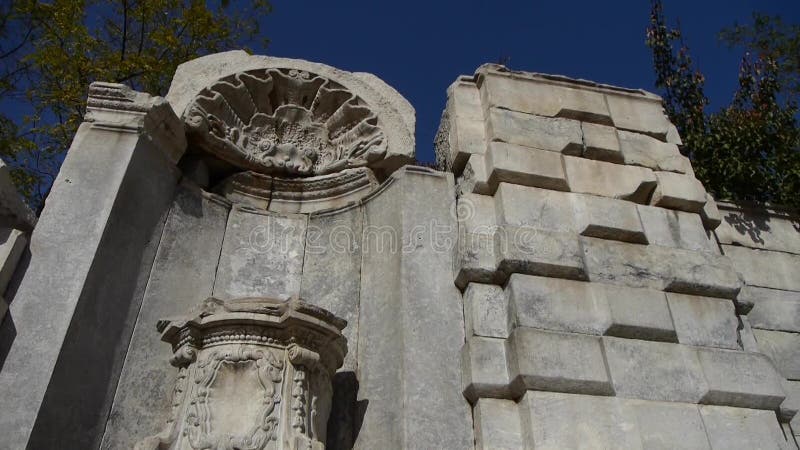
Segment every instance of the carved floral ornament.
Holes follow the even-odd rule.
[[[387,150],[387,140],[375,113],[364,100],[334,81],[311,73],[294,69],[279,69],[272,68],[247,71],[227,76],[201,91],[187,107],[184,117],[190,141],[202,149],[239,168],[272,175],[310,176],[327,174],[349,168],[364,166],[383,159]]]
[[[347,322],[322,309],[295,299],[288,301],[263,298],[238,299],[225,302],[210,297],[188,318],[159,321],[158,328],[164,340],[172,345],[173,353],[170,363],[179,369],[173,392],[172,409],[165,428],[158,434],[145,439],[136,446],[136,450],[262,450],[266,449],[305,450],[323,450],[332,398],[331,378],[347,353],[346,342],[341,333]]]

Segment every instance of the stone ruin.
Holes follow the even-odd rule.
[[[637,449],[798,449],[800,396],[800,214],[777,207],[715,202],[696,178],[658,96],[642,91],[486,65],[452,83],[435,144],[438,170],[415,166],[414,109],[401,95],[374,76],[299,60],[254,56],[238,51],[206,56],[180,65],[165,99],[114,84],[94,82],[89,88],[88,110],[38,220],[14,192],[5,166],[0,166],[0,318],[0,449],[519,449],[614,448]]]

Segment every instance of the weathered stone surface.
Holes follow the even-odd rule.
[[[742,325],[740,329],[739,328],[740,341],[742,345],[742,350],[750,352],[760,352],[751,326],[746,315],[739,315],[739,319]]]
[[[645,203],[656,185],[656,178],[652,171],[646,168],[622,165],[576,157],[564,156],[564,168],[570,191],[628,200],[638,203]]]
[[[504,338],[508,337],[512,326],[508,300],[500,286],[476,283],[469,283],[463,295],[465,323],[468,337],[474,335],[478,336]]]
[[[600,197],[584,195],[573,195],[573,204],[577,231],[582,235],[606,239],[646,244],[648,242],[635,203]]]
[[[453,284],[454,244],[457,238],[456,216],[452,212],[455,202],[452,175],[407,166],[392,175],[390,184],[364,204],[364,239],[362,249],[358,360],[359,403],[365,411],[354,445],[355,449],[394,448],[468,448],[473,442],[470,407],[462,394],[460,352],[465,339],[463,313],[459,292]],[[377,247],[376,237],[394,235],[400,245],[393,252],[390,246]]]
[[[456,174],[461,174],[470,156],[474,154],[483,155],[486,150],[485,126],[479,91],[471,77],[461,77],[448,88],[448,100],[436,138],[435,147],[437,158],[446,168]]]
[[[656,170],[683,173],[690,173],[690,164],[689,159],[680,154],[677,145],[664,142],[647,135],[620,130],[618,132],[620,149],[624,159],[624,164],[647,167]]]
[[[644,94],[640,96],[605,94],[606,99],[613,123],[618,129],[627,130],[648,134],[664,141],[673,126],[664,113],[660,99],[652,94]]]
[[[711,448],[739,450],[764,449],[779,449],[788,450],[789,448],[776,418],[774,412],[750,409],[706,405],[700,407],[700,411]]]
[[[701,209],[700,214],[702,221],[706,229],[711,230],[717,229],[721,223],[722,218],[716,202],[710,193],[706,193],[706,202],[703,208]]]
[[[583,133],[584,145],[584,151],[582,156],[586,158],[600,160],[617,163],[623,163],[624,159],[620,149],[620,144],[617,135],[617,131],[614,127],[585,122],[581,122],[581,128]]]
[[[796,212],[761,208],[750,207],[728,203],[720,203],[722,217],[720,226],[714,231],[721,244],[735,244],[747,247],[800,254],[800,219]]]
[[[497,270],[505,278],[512,273],[517,273],[583,280],[587,279],[579,242],[575,234],[569,233],[540,230],[530,227],[519,227],[505,226],[500,229],[496,236],[495,246],[498,260]]]
[[[505,224],[522,227],[531,227],[539,230],[562,231],[573,231],[575,227],[575,216],[573,208],[573,194],[507,183],[500,183],[494,196],[498,220],[501,224]]]
[[[710,449],[702,419],[697,406],[672,402],[662,402],[631,400],[624,400],[625,406],[632,410],[633,414],[637,421],[639,434],[644,449],[659,449],[668,450],[678,447],[688,449]]]
[[[492,108],[488,111],[487,129],[486,131],[488,140],[509,143],[544,150],[579,156],[583,153],[583,140],[581,131],[580,122],[568,119],[543,117],[504,109]]]
[[[121,364],[121,351],[127,347],[132,325],[129,314],[135,314],[141,302],[141,288],[151,267],[154,248],[147,245],[159,237],[178,177],[173,162],[184,152],[185,140],[181,141],[172,125],[181,123],[163,100],[139,94],[125,102],[107,102],[101,115],[92,113],[91,121],[81,125],[55,180],[30,241],[30,261],[0,328],[4,357],[0,379],[0,429],[5,448],[97,448],[101,438]],[[90,112],[95,111],[96,84],[90,91]]]
[[[644,205],[636,205],[649,243],[661,246],[708,252],[719,254],[719,249],[715,241],[708,234],[701,221],[701,217],[697,214]]]
[[[523,147],[517,145],[498,142],[491,142],[489,146],[486,162],[486,170],[489,175],[488,184],[490,193],[494,193],[499,183],[503,182],[563,191],[569,190],[561,153]]]
[[[781,379],[781,383],[784,391],[786,394],[786,399],[781,403],[779,411],[782,421],[790,421],[800,410],[800,381],[792,381]]]
[[[359,243],[362,232],[363,211],[359,208],[354,207],[322,214],[309,215],[305,243],[300,290],[300,298],[312,305],[318,306],[347,321],[347,327],[342,331],[347,340],[349,350],[345,358],[342,370],[354,371],[356,367],[361,270],[361,253]]]
[[[519,393],[528,389],[599,395],[613,395],[614,393],[604,360],[599,337],[568,333],[546,332],[528,328],[516,328],[509,339],[509,360],[508,368],[514,392]]]
[[[35,215],[25,203],[11,178],[11,174],[10,169],[3,160],[0,160],[0,226],[20,229],[24,231],[31,231],[35,225],[37,219]]]
[[[5,291],[21,257],[27,246],[28,241],[24,232],[18,229],[12,228],[0,228],[0,297]]]
[[[702,403],[760,409],[776,409],[785,398],[785,394],[782,389],[779,375],[766,357],[757,353],[743,352],[705,348],[697,348],[697,354],[709,387],[708,392],[702,399]]]
[[[237,50],[209,55],[186,62],[178,66],[166,98],[178,114],[183,114],[197,95],[205,88],[214,84],[217,80],[244,72],[285,69],[312,74],[307,79],[315,76],[335,81],[342,88],[357,96],[372,109],[381,124],[381,128],[385,135],[386,151],[384,158],[372,162],[383,168],[392,170],[412,160],[415,148],[414,131],[414,108],[399,93],[375,76],[367,73],[350,73],[322,64],[294,59],[250,55],[243,51]]]
[[[159,320],[183,314],[202,299],[211,296],[230,205],[219,197],[202,193],[199,189],[184,183],[177,192],[167,219],[137,320],[122,370],[103,439],[102,449],[130,448],[157,429],[168,419],[170,411],[170,391],[177,377],[175,370],[163,363],[171,354],[169,347],[160,342],[159,336],[154,330]]]
[[[606,335],[628,338],[660,341],[677,342],[677,337],[671,314],[664,293],[657,290],[591,283],[594,290],[602,292],[608,303],[611,315],[611,325],[607,331]]]
[[[700,182],[692,175],[686,175],[670,172],[655,172],[658,182],[650,202],[653,205],[665,208],[697,213],[701,212],[706,202],[706,193],[704,188]]]
[[[621,448],[634,450],[643,448],[639,433],[636,411],[626,406],[625,400],[617,398],[566,394],[547,392],[527,391],[519,404],[524,438],[528,449],[546,449],[551,450],[584,448],[599,449]]]
[[[460,193],[474,192],[479,194],[490,195],[493,193],[489,186],[489,173],[486,162],[487,158],[483,155],[471,155],[463,171],[458,179],[457,191]]]
[[[549,117],[564,117],[592,122],[610,124],[608,108],[602,94],[592,90],[569,87],[547,79],[530,77],[519,77],[515,74],[498,72],[495,67],[484,65],[475,72],[479,77],[479,82],[484,108],[496,107]]]
[[[503,284],[503,275],[497,272],[497,267],[499,255],[497,249],[498,234],[501,230],[490,233],[460,233],[458,239],[458,245],[456,257],[453,262],[456,275],[455,285],[464,290],[469,282],[476,282],[494,284]]]
[[[652,289],[725,298],[735,298],[741,286],[741,282],[732,267],[729,259],[723,256],[700,252],[654,246],[645,246],[585,237],[581,239],[587,273],[590,280],[637,287],[648,287]]]
[[[475,437],[475,450],[492,450],[496,449],[509,450],[521,450],[525,448],[522,438],[519,410],[517,403],[513,401],[488,398],[482,398],[477,401],[473,410]]]
[[[611,315],[606,298],[595,284],[577,281],[517,274],[512,274],[507,283],[505,293],[514,312],[518,326],[550,330],[599,335],[604,334],[611,324]]]
[[[236,205],[230,212],[215,282],[213,296],[222,299],[252,296],[254,297],[265,296],[284,299],[300,295],[300,288],[306,237],[307,219],[305,215],[286,215],[270,213]]]
[[[703,376],[702,368],[696,353],[691,347],[670,343],[652,342],[611,337],[604,337],[602,340],[609,372],[617,396],[638,399],[698,403],[708,392],[708,384]]]
[[[731,300],[672,293],[666,293],[675,328],[679,342],[683,344],[734,349],[739,349],[737,328],[738,324],[734,306]]]
[[[751,286],[744,286],[737,297],[738,302],[752,303],[753,307],[747,316],[751,324],[754,328],[792,332],[800,333],[800,292],[770,289]]]
[[[777,331],[754,329],[753,331],[760,351],[770,357],[781,375],[785,378],[791,380],[800,380],[800,334]]]
[[[731,259],[735,268],[742,276],[747,285],[800,292],[800,255],[772,251],[758,250],[728,245],[722,245],[723,253]]]
[[[462,371],[461,375],[463,392],[465,397],[474,403],[480,397],[505,398],[511,398],[510,379],[507,361],[507,341],[504,339],[473,336],[467,340],[461,352],[461,365]]]

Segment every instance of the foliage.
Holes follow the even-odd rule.
[[[661,0],[653,0],[646,42],[653,54],[657,88],[662,89],[667,114],[679,130],[684,144],[682,151],[691,158],[697,177],[717,198],[724,199],[779,203],[796,207],[800,205],[800,134],[797,121],[798,107],[793,95],[797,93],[797,44],[800,39],[800,28],[784,26],[778,19],[756,14],[752,26],[737,26],[723,31],[721,38],[730,45],[741,45],[755,52],[755,57],[745,54],[740,67],[739,86],[730,105],[712,113],[706,111],[709,102],[704,93],[704,77],[694,66],[687,46],[683,43],[680,30],[666,27]],[[674,43],[681,44],[676,52]]]
[[[258,18],[271,10],[267,0],[233,2],[229,0],[210,2],[203,0],[54,0],[48,1],[18,0],[0,10],[0,93],[4,89],[11,94],[4,97],[4,111],[24,109],[24,114],[0,115],[0,154],[14,166],[14,179],[35,206],[42,202],[76,130],[83,119],[88,85],[95,80],[125,83],[138,90],[164,96],[177,64],[205,54],[237,48],[249,43],[266,44],[266,40],[259,38]],[[9,51],[12,56],[2,59]]]

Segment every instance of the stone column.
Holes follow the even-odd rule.
[[[96,448],[102,433],[132,327],[142,296],[142,292],[179,174],[175,165],[187,146],[182,123],[164,99],[136,92],[121,84],[93,83],[90,88],[86,120],[79,128],[30,239],[30,260],[14,296],[8,299],[10,307],[0,329],[0,424],[1,448]]]
[[[320,450],[325,448],[327,422],[331,407],[333,374],[342,364],[348,347],[341,331],[347,325],[345,321],[324,310],[295,299],[284,301],[265,298],[245,298],[224,302],[213,297],[208,299],[188,317],[158,321],[163,341],[171,343],[174,354],[169,362],[180,370],[173,394],[173,408],[165,428],[158,434],[145,439],[136,446],[136,450],[213,448],[251,449],[257,450],[271,448]]]

